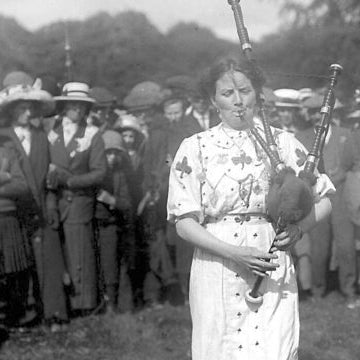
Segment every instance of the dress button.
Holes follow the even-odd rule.
[[[235,277],[238,278],[240,277],[240,274],[236,273]]]
[[[235,217],[235,222],[237,223],[241,222],[241,221],[240,217]]]
[[[259,345],[259,342],[256,342],[255,344],[256,346]]]
[[[241,346],[240,344],[238,348],[241,350],[243,348],[242,344]]]
[[[237,314],[238,318],[239,317],[242,315],[239,311]]]
[[[238,330],[237,328],[237,332],[240,333],[241,331],[240,327]]]
[[[241,295],[238,293],[235,294],[237,297]]]

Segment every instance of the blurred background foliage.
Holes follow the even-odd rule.
[[[67,23],[67,30],[70,37],[73,79],[86,81],[95,86],[105,86],[116,94],[120,102],[132,86],[141,81],[150,80],[162,83],[170,76],[184,74],[195,77],[218,57],[239,51],[239,44],[217,38],[211,30],[200,26],[195,23],[178,23],[164,35],[141,13],[129,11],[112,16],[106,13],[100,13],[83,21],[72,21]],[[319,75],[327,75],[329,64],[337,62],[344,66],[345,70],[339,85],[339,94],[343,101],[350,97],[356,87],[360,86],[360,0],[263,0],[267,1],[282,1],[282,23],[277,33],[266,36],[254,45],[257,60],[262,66],[268,78],[268,85],[274,88],[283,87],[321,87],[327,84],[327,80]],[[0,21],[0,74],[1,78],[11,70],[23,70],[43,78],[48,82],[62,84],[65,80],[65,24],[61,22],[51,24],[33,32],[27,31],[13,19],[1,16]],[[251,24],[247,24],[249,30],[251,38]]]

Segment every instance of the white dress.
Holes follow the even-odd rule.
[[[225,259],[196,248],[194,253],[191,271],[190,288],[190,306],[193,325],[192,340],[192,360],[233,360],[237,359],[266,360],[297,360],[299,329],[297,286],[293,263],[289,252],[278,252],[280,267],[263,281],[260,292],[264,294],[262,306],[247,303],[244,296],[247,290],[251,288],[256,277],[245,268]],[[252,246],[267,252],[274,237],[273,227],[263,216],[249,218],[239,214],[258,212],[266,213],[266,196],[269,186],[269,162],[263,151],[256,146],[248,132],[229,129],[221,124],[213,128],[184,140],[177,153],[171,168],[168,204],[168,221],[175,221],[182,216],[195,215],[208,231],[223,241],[238,246]],[[298,172],[306,159],[306,150],[292,135],[280,130],[275,130],[274,136],[278,145],[280,156],[284,162]],[[320,175],[315,190],[322,196],[334,188],[326,176]]]

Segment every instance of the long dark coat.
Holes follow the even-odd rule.
[[[43,306],[44,316],[49,319],[55,316],[63,320],[67,320],[66,302],[64,289],[62,279],[65,271],[63,255],[58,232],[53,229],[49,226],[47,221],[46,192],[46,177],[49,165],[49,145],[46,134],[40,129],[31,128],[31,148],[29,156],[25,153],[24,149],[12,127],[1,130],[1,135],[7,138],[6,146],[12,148],[16,154],[30,191],[26,197],[22,197],[19,201],[18,210],[21,222],[25,228],[28,238],[31,243],[36,266],[39,288]]]
[[[71,297],[71,302],[73,309],[88,310],[96,307],[97,295],[97,285],[96,256],[93,225],[96,193],[97,188],[101,186],[106,173],[106,162],[103,139],[95,127],[79,126],[77,132],[65,147],[62,125],[59,121],[48,135],[50,143],[50,153],[51,163],[58,169],[62,179],[55,190],[56,194],[61,224],[61,230],[64,237],[64,242],[66,253],[67,265],[71,278],[74,291]]]

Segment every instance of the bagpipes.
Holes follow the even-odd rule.
[[[259,114],[263,125],[265,136],[265,140],[261,135],[253,124],[249,124],[251,133],[269,158],[273,172],[271,176],[271,184],[267,201],[268,213],[273,223],[276,234],[278,234],[307,216],[311,211],[315,200],[312,188],[316,182],[316,178],[315,171],[322,153],[326,137],[330,124],[331,116],[335,102],[334,89],[337,82],[337,78],[343,68],[337,64],[330,65],[330,82],[320,111],[321,115],[321,120],[314,130],[316,130],[314,142],[310,152],[309,152],[303,169],[298,176],[292,168],[286,166],[280,158],[275,140],[274,139],[264,106],[265,99],[262,93],[258,94],[257,99],[259,110]],[[243,53],[255,72],[261,74],[253,56],[252,49],[247,30],[245,26],[242,11],[240,5],[240,0],[227,0],[233,11],[238,35]],[[257,304],[261,304],[263,300],[262,296],[259,292],[263,277],[258,275],[252,288],[246,294],[246,300],[250,303]],[[269,251],[272,252],[273,243]]]

